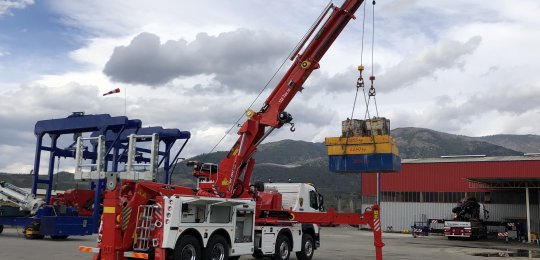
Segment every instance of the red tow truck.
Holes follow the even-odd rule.
[[[320,60],[360,7],[364,0],[346,0],[340,7],[329,4],[292,56],[293,63],[257,113],[251,109],[246,112],[247,119],[238,130],[239,138],[219,165],[200,162],[189,162],[198,183],[197,189],[137,180],[134,175],[126,175],[121,172],[104,172],[99,167],[87,176],[98,176],[106,181],[107,190],[104,196],[102,220],[97,247],[80,246],[80,250],[94,253],[94,259],[112,260],[134,258],[162,260],[167,259],[237,259],[244,255],[251,255],[257,258],[268,257],[285,260],[294,252],[299,260],[310,260],[320,243],[320,225],[348,224],[353,225],[369,225],[373,231],[376,259],[382,259],[382,243],[379,205],[374,205],[363,213],[337,213],[332,209],[322,212],[321,197],[313,186],[305,184],[283,185],[265,185],[261,183],[250,183],[255,163],[253,156],[259,144],[275,130],[288,123],[294,131],[293,117],[285,109],[296,94],[303,89],[302,85],[314,70],[319,68]],[[287,202],[284,198],[287,189],[294,189],[295,199]]]

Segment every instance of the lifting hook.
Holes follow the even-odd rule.
[[[290,123],[291,126],[290,129],[291,132],[295,132],[296,128],[295,130],[295,124],[294,123]]]

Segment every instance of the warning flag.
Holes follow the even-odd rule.
[[[103,94],[103,96],[109,95],[111,94],[120,93],[120,90],[121,89],[117,88],[115,89]]]

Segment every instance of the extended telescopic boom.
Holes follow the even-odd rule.
[[[292,125],[290,130],[294,131],[294,126],[292,122],[292,116],[284,110],[296,94],[304,88],[302,86],[310,75],[312,71],[319,68],[319,62],[350,20],[354,18],[354,14],[361,5],[364,0],[346,0],[341,7],[337,7],[330,3],[310,31],[290,58],[295,60],[284,76],[267,99],[259,112],[247,111],[248,120],[244,122],[239,131],[239,138],[227,155],[220,163],[217,173],[212,174],[202,167],[196,168],[194,175],[199,176],[210,176],[211,183],[202,183],[198,186],[201,188],[200,195],[211,195],[225,197],[249,197],[247,193],[255,161],[252,157],[258,146],[274,129],[279,128],[288,123]],[[320,28],[301,54],[299,54],[303,46],[317,28]],[[331,13],[326,20],[327,13]]]

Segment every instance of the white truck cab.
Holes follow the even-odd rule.
[[[276,191],[282,194],[282,204],[284,209],[289,209],[293,211],[315,212],[319,212],[323,211],[323,196],[318,193],[315,188],[312,184],[304,183],[265,183],[264,185],[265,191]]]

